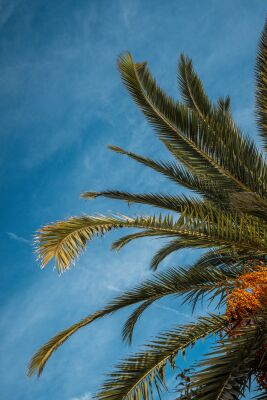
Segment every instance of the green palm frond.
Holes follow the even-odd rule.
[[[174,211],[180,213],[184,212],[194,210],[193,212],[204,215],[211,211],[214,207],[212,204],[193,197],[180,196],[174,195],[168,195],[160,193],[154,193],[145,194],[124,192],[115,190],[106,190],[108,191],[94,192],[86,192],[81,195],[83,199],[90,199],[100,197],[104,197],[112,199],[121,200],[125,201],[128,203],[139,203],[148,205],[168,210]]]
[[[107,146],[112,150],[120,154],[125,155],[146,166],[162,174],[166,177],[174,182],[179,184],[202,195],[208,199],[217,202],[219,201],[224,207],[228,204],[227,199],[228,199],[227,192],[220,185],[220,181],[218,182],[212,180],[207,176],[201,176],[201,178],[195,174],[191,171],[187,170],[182,164],[176,162],[166,161],[156,161],[149,158],[138,155],[138,154],[126,151],[116,146]]]
[[[194,268],[185,269],[181,268],[171,268],[164,272],[155,275],[132,289],[125,292],[110,302],[107,306],[83,319],[61,332],[50,340],[40,349],[36,353],[32,359],[29,368],[30,375],[37,371],[40,376],[46,363],[54,352],[60,346],[71,336],[78,330],[85,326],[90,324],[96,320],[131,305],[144,302],[148,305],[145,308],[141,305],[135,316],[132,317],[132,321],[128,325],[133,327],[138,318],[141,314],[149,305],[163,297],[171,295],[182,295],[187,294],[194,301],[194,297],[198,299],[213,292],[218,295],[223,291],[230,287],[231,281],[237,277],[238,270],[221,271],[213,268],[211,269],[198,270]],[[127,334],[125,330],[125,339],[129,341],[130,329]]]
[[[220,344],[215,347],[214,351],[207,356],[200,364],[201,370],[194,375],[193,374],[192,387],[197,389],[197,398],[200,400],[222,400],[224,399],[235,400],[245,393],[244,391],[255,368],[255,361],[257,352],[261,349],[267,339],[266,330],[266,315],[262,314],[259,318],[259,323],[249,324],[247,326],[239,327],[233,336],[225,337]]]
[[[228,96],[224,97],[226,98],[221,97],[218,99],[217,104],[218,109],[223,112],[231,116],[231,106],[230,97]]]
[[[204,174],[225,182],[225,188],[231,187],[233,191],[255,192],[262,197],[266,191],[266,177],[267,171],[265,163],[252,142],[238,133],[229,122],[229,118],[223,113],[214,116],[212,120],[217,127],[216,131],[224,128],[225,139],[221,139],[210,126],[210,122],[200,120],[195,111],[176,102],[165,94],[158,88],[145,63],[135,65],[130,55],[126,54],[119,59],[119,67],[123,81],[136,102],[140,107],[148,119],[155,127],[161,139],[179,160],[196,173]],[[242,163],[237,157],[247,155],[246,159],[242,157]],[[258,172],[255,181],[255,164]],[[239,153],[234,152],[241,146]],[[262,177],[259,182],[259,172]]]
[[[226,325],[226,318],[215,315],[211,315],[208,317],[199,318],[196,323],[180,326],[159,336],[152,342],[146,346],[147,349],[136,354],[121,362],[102,386],[96,397],[99,400],[103,400],[107,399],[112,400],[153,400],[153,388],[160,390],[166,386],[165,375],[165,370],[168,363],[173,365],[175,357],[181,352],[185,351],[189,346],[191,347],[199,339],[221,331]]]
[[[267,170],[266,165],[254,142],[239,131],[229,113],[224,111],[222,107],[222,101],[220,99],[221,107],[214,107],[209,100],[204,90],[202,83],[193,68],[191,60],[182,55],[180,59],[178,76],[181,90],[185,101],[188,107],[196,112],[206,129],[205,139],[207,148],[213,147],[214,152],[213,157],[223,169],[228,172],[228,176],[235,180],[243,190],[253,195],[252,191],[258,194],[258,200],[262,202],[266,207],[266,201],[262,201],[260,197],[267,197],[266,189]]]
[[[132,241],[138,239],[146,237],[151,237],[164,238],[177,237],[177,233],[166,232],[165,234],[160,230],[151,230],[147,229],[149,230],[145,230],[128,235],[126,235],[113,242],[112,246],[112,250],[119,250],[121,249]]]
[[[232,267],[224,271],[209,267],[211,268],[205,270],[200,270],[193,266],[188,269],[170,269],[163,273],[156,275],[154,280],[145,282],[134,290],[134,294],[138,299],[142,298],[143,302],[130,316],[125,323],[123,330],[123,338],[126,342],[131,343],[134,330],[136,323],[146,309],[157,300],[168,295],[183,296],[183,303],[191,303],[193,311],[198,301],[203,301],[204,297],[208,297],[209,301],[216,302],[217,306],[222,305],[226,298],[227,291],[233,287],[234,280],[240,275],[241,271],[239,267]]]
[[[134,64],[130,54],[126,54],[119,59],[118,64],[122,79],[131,94],[138,105],[155,128],[161,140],[178,160],[195,173],[206,176],[208,175],[224,182],[224,175],[216,167],[214,161],[201,150],[193,140],[199,132],[199,121],[186,107],[177,103],[158,88],[155,81],[150,74],[145,63]],[[224,183],[230,185],[230,181],[226,180]]]
[[[36,372],[40,377],[46,364],[48,360],[55,351],[71,336],[78,330],[92,322],[99,317],[99,313],[95,313],[73,325],[70,327],[59,333],[50,340],[37,351],[34,355],[30,361],[28,368],[28,376],[32,376]]]
[[[210,206],[202,203],[197,200],[189,200],[184,197],[184,210],[176,222],[172,215],[161,216],[157,217],[153,216],[131,218],[124,216],[91,216],[73,217],[68,220],[57,222],[52,225],[44,226],[39,232],[36,238],[38,253],[44,267],[54,256],[56,267],[61,272],[68,268],[84,250],[88,241],[92,240],[94,236],[100,236],[113,229],[126,228],[138,228],[160,233],[160,236],[177,236],[177,247],[170,244],[172,251],[186,246],[191,247],[202,248],[215,246],[229,248],[233,246],[241,251],[253,252],[257,254],[266,254],[267,227],[265,223],[254,217],[244,215],[242,216],[217,211]],[[142,232],[141,237],[154,235]],[[172,253],[168,249],[168,254]]]
[[[112,218],[114,217],[105,218],[101,216],[93,217],[83,216],[81,217],[72,217],[68,220],[64,221],[60,221],[53,224],[42,227],[36,236],[35,240],[37,248],[38,256],[41,260],[43,267],[49,263],[54,257],[55,263],[60,273],[61,272],[70,267],[71,264],[85,249],[87,242],[95,236],[102,235],[109,230],[119,228],[133,220],[123,217]]]
[[[179,87],[185,103],[188,107],[196,111],[201,118],[205,120],[208,115],[212,113],[213,107],[205,91],[202,83],[198,76],[194,71],[191,59],[190,59],[183,54],[181,54],[178,66],[178,81]]]
[[[257,122],[262,139],[265,151],[267,152],[267,20],[265,24],[260,41],[258,49],[258,54],[256,64],[256,106]]]
[[[125,323],[122,330],[122,336],[123,340],[129,344],[131,344],[134,331],[134,329],[138,320],[146,309],[157,300],[154,296],[153,298],[143,302],[143,303],[136,308],[128,318]]]

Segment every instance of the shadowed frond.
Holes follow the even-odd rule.
[[[258,54],[256,64],[256,108],[257,122],[260,133],[262,138],[265,151],[267,152],[267,20],[265,24],[260,41],[258,49]]]
[[[241,191],[258,193],[259,201],[266,191],[266,166],[255,146],[249,139],[240,136],[239,132],[229,122],[229,118],[223,113],[214,116],[212,120],[217,127],[216,131],[224,128],[223,140],[220,133],[219,140],[217,133],[210,127],[210,123],[203,122],[195,111],[174,101],[158,88],[145,63],[134,64],[130,55],[126,54],[119,59],[119,67],[123,81],[136,102],[140,107],[148,119],[154,126],[159,134],[160,138],[174,155],[191,170],[198,174],[212,177],[218,180],[225,181],[225,190]],[[257,167],[256,181],[254,177],[256,164]],[[239,160],[240,155],[248,157]],[[262,177],[259,182],[259,173]],[[235,153],[238,148],[240,153]]]
[[[205,92],[201,81],[193,68],[192,61],[183,55],[180,56],[179,69],[178,78],[182,94],[188,107],[196,112],[206,129],[205,138],[207,147],[212,146],[214,151],[213,157],[223,169],[229,173],[228,176],[234,178],[238,184],[242,187],[242,191],[249,192],[255,192],[260,196],[253,196],[259,199],[257,200],[266,205],[266,201],[262,201],[261,197],[266,198],[267,193],[266,189],[267,172],[266,165],[255,144],[250,138],[241,133],[233,121],[229,112],[229,106],[230,102],[229,98],[225,100],[219,99],[219,107],[215,107],[209,100]],[[225,106],[228,107],[228,112],[225,112]],[[211,141],[206,141],[209,137]]]
[[[124,337],[127,341],[131,335],[130,331],[141,314],[149,305],[163,297],[171,295],[180,295],[187,294],[192,297],[192,301],[194,301],[194,295],[198,298],[208,295],[214,292],[218,295],[231,286],[231,281],[236,278],[239,271],[234,269],[224,272],[213,268],[209,270],[207,268],[203,270],[178,268],[178,269],[171,268],[164,272],[157,274],[151,279],[149,279],[132,289],[125,292],[113,300],[105,307],[101,310],[92,314],[75,324],[61,332],[50,340],[40,349],[37,352],[32,359],[29,368],[29,374],[32,375],[36,370],[40,376],[46,363],[53,353],[60,346],[79,329],[90,324],[94,321],[128,306],[142,302],[146,302],[146,307],[142,304],[138,307],[138,311],[130,317],[131,321],[128,326],[124,331]]]
[[[178,66],[178,81],[179,87],[185,103],[188,107],[196,111],[201,118],[204,122],[207,116],[212,113],[213,106],[205,92],[203,85],[197,74],[194,72],[192,63],[191,59],[187,58],[184,54],[181,54]]]
[[[197,322],[193,324],[184,325],[165,333],[163,333],[146,346],[147,349],[132,356],[120,363],[102,386],[96,397],[99,400],[103,400],[107,399],[112,400],[153,400],[153,389],[156,388],[160,391],[166,386],[165,371],[167,364],[173,365],[174,359],[177,355],[188,347],[193,345],[199,339],[221,331],[226,325],[226,321],[224,317],[213,315],[212,316],[199,318]]]
[[[217,102],[217,106],[219,110],[226,113],[230,116],[231,116],[231,106],[230,97],[228,96],[224,97],[226,98],[220,97]]]
[[[225,337],[220,344],[215,347],[214,351],[207,356],[199,365],[203,368],[193,376],[192,387],[197,388],[197,399],[202,400],[235,400],[245,393],[244,391],[255,368],[255,361],[257,352],[261,349],[267,339],[266,330],[266,315],[263,315],[257,319],[261,319],[260,323],[239,327],[234,336]]]
[[[122,333],[122,337],[125,342],[129,344],[131,344],[135,326],[138,320],[146,309],[158,299],[152,298],[152,299],[145,301],[139,306],[135,309],[125,323],[123,327]]]
[[[103,197],[120,200],[126,201],[128,203],[139,203],[161,208],[168,210],[175,211],[179,213],[186,211],[187,209],[192,210],[190,209],[198,210],[203,214],[208,213],[211,209],[211,203],[205,202],[199,199],[186,197],[187,196],[167,195],[159,193],[152,194],[154,193],[145,194],[133,193],[111,190],[96,192],[86,192],[82,194],[82,198],[89,199],[99,197]]]
[[[172,98],[168,96],[157,86],[155,81],[150,74],[145,63],[134,64],[130,54],[126,54],[119,58],[118,64],[122,79],[134,99],[145,115],[155,128],[161,140],[178,160],[195,173],[206,176],[208,175],[219,180],[224,180],[224,176],[221,171],[218,171],[217,166],[211,158],[198,147],[194,140],[199,133],[199,120],[184,106],[175,102]],[[227,180],[226,181],[230,186],[231,181]]]
[[[131,152],[126,151],[116,146],[107,146],[112,150],[120,154],[125,155],[146,166],[162,174],[171,180],[181,185],[202,195],[210,200],[218,201],[225,206],[228,204],[227,198],[228,200],[227,192],[223,190],[219,183],[213,180],[209,179],[205,176],[199,177],[191,171],[187,170],[182,164],[176,162],[166,161],[156,161],[146,157],[141,156]]]

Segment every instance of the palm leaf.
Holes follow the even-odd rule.
[[[234,336],[229,336],[223,340],[220,344],[216,346],[213,352],[208,355],[200,365],[203,368],[193,376],[192,387],[197,389],[197,395],[199,400],[236,400],[239,396],[243,395],[247,384],[254,371],[256,355],[259,350],[266,342],[266,314],[260,317],[260,323],[253,325],[249,324],[238,329]]]
[[[147,345],[147,349],[136,354],[121,362],[105,382],[96,396],[97,399],[102,400],[108,399],[113,400],[148,400],[153,399],[153,388],[157,387],[159,390],[165,387],[166,383],[165,378],[165,371],[168,361],[173,366],[173,359],[177,356],[179,352],[183,352],[186,348],[191,347],[199,339],[221,331],[226,325],[226,321],[224,317],[213,315],[207,317],[201,317],[196,323],[180,326],[157,337],[154,341]]]
[[[199,121],[189,110],[176,102],[157,87],[156,83],[150,74],[145,63],[134,64],[130,54],[126,54],[120,58],[118,64],[122,79],[130,93],[138,105],[155,128],[161,140],[178,160],[195,173],[207,176],[207,175],[224,181],[224,175],[216,168],[217,166],[211,158],[201,150],[193,140],[199,132]],[[231,183],[227,180],[228,185]]]
[[[68,220],[45,226],[40,230],[36,238],[37,249],[43,267],[54,257],[59,273],[69,268],[73,262],[84,250],[88,241],[92,240],[94,236],[102,235],[112,229],[127,228],[137,228],[159,233],[164,236],[176,236],[181,240],[176,242],[176,247],[170,244],[172,251],[182,247],[191,247],[202,248],[214,246],[228,248],[235,247],[241,251],[262,255],[266,254],[267,233],[266,224],[255,217],[234,215],[214,210],[208,205],[195,200],[191,201],[185,198],[185,208],[178,220],[174,221],[173,215],[131,218],[124,216],[91,216],[73,217]],[[146,236],[143,231],[142,236]]]
[[[265,151],[267,151],[267,21],[265,24],[260,41],[258,49],[258,54],[256,64],[256,105],[257,123],[259,128],[260,134],[262,138]]]
[[[267,170],[263,160],[252,142],[236,133],[233,137],[233,127],[231,123],[225,133],[227,144],[220,137],[217,145],[215,133],[206,122],[201,121],[194,111],[176,102],[165,94],[157,86],[144,63],[140,64],[134,64],[130,55],[127,54],[119,59],[119,68],[123,80],[133,97],[148,119],[155,127],[161,139],[179,160],[196,173],[204,174],[225,182],[225,187],[237,191],[256,192],[261,196],[266,192],[266,176]],[[224,113],[214,117],[214,123],[220,128],[229,122]],[[250,164],[249,171],[241,162],[236,165],[237,155],[241,155],[241,150],[243,155],[247,154],[247,160]],[[261,171],[263,178],[260,182],[258,173],[256,182],[252,177],[255,170],[255,165],[257,165],[257,171]],[[228,146],[233,142],[234,149],[241,145],[241,149],[238,154]]]
[[[215,202],[219,202],[225,206],[227,203],[227,192],[221,188],[220,183],[210,179],[206,176],[203,176],[200,178],[192,171],[187,170],[182,164],[176,162],[166,161],[156,161],[149,158],[138,155],[138,154],[126,151],[116,146],[107,146],[112,150],[120,154],[125,155],[146,166],[162,174],[172,181],[181,185],[202,195],[208,199]]]
[[[177,269],[171,268],[166,271],[156,275],[151,279],[147,280],[143,283],[113,299],[107,306],[83,319],[61,332],[50,340],[40,349],[36,353],[32,359],[29,368],[29,374],[32,375],[36,370],[40,376],[46,363],[53,353],[71,336],[78,330],[83,327],[90,324],[96,320],[128,306],[142,302],[146,302],[147,307],[140,306],[139,310],[128,325],[133,327],[139,316],[149,305],[163,297],[170,295],[182,295],[186,293],[190,294],[192,298],[201,290],[202,297],[216,291],[218,295],[222,291],[230,287],[230,281],[236,278],[237,271],[233,270],[224,272],[215,269],[207,270],[185,269],[181,268]],[[130,333],[125,333],[124,337],[128,340]]]
[[[135,326],[138,320],[141,316],[144,311],[152,304],[156,301],[155,297],[153,297],[153,298],[146,301],[145,301],[134,310],[125,323],[123,327],[122,334],[122,336],[123,340],[129,344],[131,344]]]

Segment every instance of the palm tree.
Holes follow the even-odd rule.
[[[144,237],[156,237],[168,239],[167,243],[152,257],[151,268],[156,271],[161,261],[173,252],[186,248],[208,249],[206,253],[193,265],[168,269],[163,272],[157,272],[149,279],[119,296],[98,311],[56,335],[33,356],[29,366],[29,376],[34,373],[41,374],[46,363],[55,350],[79,329],[104,316],[133,304],[138,305],[123,327],[123,339],[130,343],[136,323],[143,312],[153,303],[168,295],[180,295],[194,307],[196,303],[206,297],[218,302],[222,314],[210,314],[186,325],[181,325],[161,334],[136,354],[122,361],[110,375],[97,394],[96,399],[149,400],[166,386],[165,372],[168,365],[174,368],[177,357],[201,338],[215,335],[217,342],[212,352],[199,364],[190,378],[191,397],[203,400],[236,399],[242,395],[253,378],[257,377],[257,388],[263,392],[267,385],[267,329],[267,295],[266,291],[267,277],[266,257],[267,245],[267,192],[266,185],[267,169],[265,157],[252,140],[241,132],[232,118],[229,97],[219,99],[215,105],[207,96],[200,79],[194,70],[190,59],[181,54],[178,69],[178,81],[184,103],[175,100],[167,95],[160,89],[151,75],[146,63],[135,63],[128,52],[119,58],[118,65],[122,80],[136,103],[154,128],[156,134],[170,152],[173,161],[158,161],[112,146],[108,146],[114,151],[126,156],[162,174],[170,180],[191,190],[191,196],[166,195],[162,193],[132,193],[115,190],[83,193],[82,198],[89,199],[103,197],[134,203],[140,203],[163,209],[165,214],[132,216],[103,215],[75,217],[42,227],[36,236],[37,248],[43,267],[53,259],[60,273],[68,269],[84,250],[88,241],[113,229],[134,228],[139,230],[117,240],[112,247],[118,250],[133,240]],[[267,151],[267,25],[266,23],[259,45],[256,67],[256,103],[257,123],[263,143],[263,151]]]

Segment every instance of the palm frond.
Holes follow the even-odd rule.
[[[169,195],[158,193],[152,194],[154,193],[145,194],[124,192],[115,190],[106,190],[108,191],[94,192],[86,192],[82,194],[82,198],[89,199],[99,197],[104,197],[112,199],[122,200],[128,203],[139,203],[161,208],[164,209],[174,211],[179,213],[183,212],[188,209],[200,210],[198,212],[204,214],[211,210],[211,203],[201,201],[201,200],[192,197],[190,198],[185,196]]]
[[[235,400],[245,393],[244,391],[254,371],[256,355],[259,350],[266,342],[266,315],[261,318],[260,324],[249,324],[245,326],[239,327],[234,336],[225,337],[220,344],[215,347],[214,351],[207,356],[200,364],[201,370],[193,376],[192,387],[197,389],[197,395],[199,400],[222,400],[224,399]]]
[[[133,221],[124,217],[106,217],[100,216],[94,217],[83,216],[79,217],[72,217],[65,221],[60,221],[53,224],[42,227],[37,234],[35,240],[38,256],[41,260],[43,267],[49,263],[54,257],[55,263],[60,273],[67,269],[68,269],[75,259],[80,256],[85,249],[87,242],[95,236],[100,236],[112,229],[120,228],[121,227],[128,222]]]
[[[158,133],[160,138],[174,155],[191,170],[198,174],[208,176],[221,181],[225,186],[225,190],[256,192],[262,201],[261,197],[266,191],[266,177],[267,171],[265,163],[252,142],[247,138],[241,136],[235,128],[233,135],[233,123],[222,113],[213,117],[214,124],[220,129],[224,127],[224,133],[219,136],[215,134],[218,129],[210,129],[210,119],[208,124],[200,120],[195,111],[174,101],[158,88],[145,63],[134,64],[130,55],[126,54],[119,59],[119,67],[123,81],[134,99]],[[255,165],[257,165],[257,175],[255,180],[253,174],[255,174]],[[236,157],[241,155],[246,157],[242,157],[243,163]],[[249,169],[245,166],[243,162],[249,163]],[[239,148],[239,153],[234,152]]]
[[[255,254],[266,254],[267,232],[266,223],[254,217],[246,215],[238,215],[217,211],[207,204],[196,200],[190,201],[184,197],[184,207],[180,204],[182,213],[176,222],[172,215],[160,216],[152,216],[131,218],[124,216],[91,216],[73,217],[68,220],[56,222],[52,225],[43,226],[36,237],[37,250],[43,267],[54,257],[59,273],[69,268],[73,262],[84,250],[88,241],[92,240],[94,236],[102,235],[113,229],[126,228],[138,228],[160,233],[161,231],[161,236],[176,236],[181,239],[179,244],[177,240],[177,248],[188,247],[202,248],[215,246],[219,247],[230,248],[234,246],[237,250]],[[174,252],[174,247],[170,244]]]
[[[152,270],[156,271],[158,267],[161,262],[168,256],[172,253],[185,248],[190,247],[188,244],[189,240],[183,240],[180,238],[171,241],[166,244],[159,249],[152,258],[150,266],[151,266]],[[195,245],[197,241],[197,246],[199,249],[200,245],[200,241],[201,240],[197,239],[194,241]],[[209,246],[207,243],[207,247]]]
[[[71,336],[79,329],[89,324],[99,317],[99,313],[95,313],[73,325],[69,328],[66,329],[55,336],[50,340],[36,352],[30,361],[28,368],[28,376],[32,376],[36,372],[39,377],[42,373],[44,368],[48,360],[55,351]]]
[[[192,61],[187,57],[183,54],[181,54],[178,66],[178,81],[179,87],[185,103],[189,108],[194,109],[204,121],[208,115],[212,113],[213,107],[205,91],[202,83],[200,79],[193,69]]]
[[[226,98],[221,97],[218,99],[217,104],[218,109],[223,112],[231,116],[231,104],[230,97],[228,96],[224,97]]]
[[[128,318],[125,323],[123,327],[122,333],[122,337],[123,339],[126,343],[131,344],[134,331],[134,329],[138,320],[141,316],[144,311],[152,304],[156,301],[155,297],[153,297],[153,298],[143,302],[143,303],[136,308]]]
[[[201,176],[201,178],[192,171],[187,170],[181,163],[174,162],[168,161],[156,161],[146,157],[141,156],[135,153],[124,150],[116,146],[107,146],[112,150],[120,154],[125,155],[146,166],[162,174],[166,177],[174,182],[179,184],[202,195],[206,198],[215,202],[219,202],[225,206],[226,206],[228,197],[227,196],[227,192],[221,188],[220,183],[210,179],[206,176]]]
[[[188,107],[197,113],[205,128],[205,135],[204,140],[207,148],[213,146],[213,157],[223,170],[224,169],[230,179],[234,179],[243,191],[248,192],[266,206],[266,191],[267,168],[264,160],[258,151],[254,142],[248,137],[241,133],[233,121],[229,112],[225,112],[224,107],[224,101],[220,100],[219,107],[214,107],[208,98],[204,90],[202,83],[193,68],[192,61],[183,55],[181,55],[179,66],[179,72],[178,76],[181,90],[185,101]],[[229,104],[229,99],[225,101]]]
[[[160,390],[166,387],[165,372],[167,364],[173,365],[174,359],[179,352],[183,352],[187,348],[192,346],[199,339],[221,331],[226,325],[226,321],[224,317],[213,315],[208,317],[201,317],[196,323],[180,326],[159,336],[152,342],[146,346],[147,350],[141,351],[121,362],[109,376],[100,389],[96,396],[97,400],[103,400],[107,399],[112,400],[153,400],[153,388]]]
[[[256,108],[257,122],[260,133],[262,138],[265,151],[267,152],[267,20],[265,24],[260,41],[258,49],[258,54],[256,64]]]
[[[225,175],[214,161],[208,154],[204,152],[202,146],[198,146],[203,138],[199,128],[199,119],[186,107],[177,103],[170,97],[165,94],[162,90],[158,88],[155,81],[152,77],[147,68],[145,63],[140,63],[134,64],[130,54],[125,54],[119,58],[118,64],[122,79],[133,98],[145,115],[155,128],[161,140],[178,160],[182,162],[186,167],[198,174],[212,177],[218,180],[225,181],[225,188],[231,184],[231,180],[225,179]],[[197,140],[198,135],[201,135],[201,140]]]
[[[40,349],[36,353],[32,359],[29,368],[29,374],[31,375],[36,371],[41,374],[46,363],[54,352],[60,346],[79,329],[90,324],[96,320],[131,305],[145,302],[147,307],[154,302],[165,296],[176,295],[191,294],[192,299],[200,290],[203,296],[211,293],[216,290],[218,294],[230,287],[230,281],[236,278],[237,271],[233,269],[225,272],[214,268],[199,270],[195,269],[171,268],[164,272],[154,275],[154,277],[125,292],[111,301],[106,307],[90,315],[61,332],[50,340]],[[139,317],[144,310],[141,306],[135,317]],[[133,317],[131,323],[133,327],[135,322]],[[125,338],[129,338],[129,334],[124,334]]]

